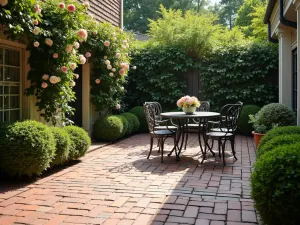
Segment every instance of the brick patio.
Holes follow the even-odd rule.
[[[174,225],[183,224],[210,225],[254,225],[259,223],[250,195],[250,188],[249,181],[251,166],[255,160],[255,153],[252,138],[239,136],[236,140],[237,160],[234,164],[230,151],[227,154],[227,166],[223,167],[221,160],[211,157],[201,166],[199,162],[201,157],[195,136],[190,138],[188,150],[184,152],[180,162],[176,162],[174,156],[169,157],[165,156],[163,165],[161,164],[159,155],[155,149],[150,160],[145,159],[149,148],[149,138],[147,134],[137,135],[117,143],[90,152],[78,163],[29,184],[20,184],[0,182],[0,224],[43,224],[52,225],[59,224],[63,225],[88,224],[119,225]],[[171,145],[166,145],[166,151],[171,150]]]

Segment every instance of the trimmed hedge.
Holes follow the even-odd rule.
[[[128,133],[128,129],[129,125],[128,121],[125,117],[121,115],[116,115],[122,120],[123,126],[123,130],[121,136],[122,137],[123,137]]]
[[[292,145],[281,146],[273,150],[262,155],[255,165],[254,170],[251,176],[252,196],[255,202],[255,206],[259,213],[264,223],[268,225],[299,225],[300,217],[300,171],[300,143]]]
[[[63,129],[56,127],[50,127],[51,131],[53,134],[56,142],[55,155],[55,156],[51,163],[51,166],[59,165],[65,163],[69,158],[69,151],[71,144],[71,140],[69,134]]]
[[[5,148],[2,148],[1,151],[0,165],[2,166],[2,170],[11,176],[21,176],[26,175],[30,177],[32,176],[39,175],[46,169],[50,166],[50,162],[53,160],[55,153],[55,140],[52,134],[50,129],[45,125],[41,123],[36,121],[29,121],[17,122],[9,126],[6,133],[5,144]]]
[[[119,116],[110,115],[103,118],[99,118],[94,124],[94,136],[96,140],[101,141],[115,141],[121,137],[123,133],[124,127],[122,120]]]
[[[295,134],[299,134],[300,136],[300,127],[296,126],[286,126],[282,127],[277,127],[267,132],[266,134],[261,140],[257,149],[257,151],[260,151],[260,147],[261,149],[267,142],[276,137],[282,135]]]
[[[300,143],[300,134],[286,134],[288,135],[283,135],[277,136],[267,142],[261,147],[257,150],[257,158],[259,158],[264,154],[267,152],[271,151],[279,146],[285,145],[289,145],[297,143]]]
[[[129,112],[135,115],[136,115],[139,120],[140,125],[139,130],[141,132],[148,132],[149,128],[148,130],[148,125],[146,119],[143,106],[136,106],[129,110]]]
[[[91,144],[91,140],[89,136],[85,130],[79,127],[75,126],[67,126],[62,129],[64,130],[68,133],[71,140],[71,142],[69,154],[69,159],[72,160],[76,160],[85,155],[87,151]]]
[[[138,131],[140,126],[140,123],[138,117],[132,113],[128,112],[120,114],[125,117],[128,121],[130,126],[130,124],[132,125],[132,129],[131,133],[134,133]]]
[[[249,115],[251,114],[255,115],[260,109],[260,107],[256,105],[247,105],[243,106],[240,117],[238,121],[238,127],[240,132],[245,135],[249,135],[252,133],[253,129],[253,124],[249,123]]]

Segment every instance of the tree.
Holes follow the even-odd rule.
[[[220,4],[223,6],[219,14],[220,20],[221,23],[229,27],[229,29],[232,29],[234,25],[234,21],[238,10],[243,3],[244,0],[221,0]]]
[[[262,19],[265,13],[266,5],[266,3],[260,3],[262,4],[258,4],[255,8],[254,6],[254,10],[251,14],[252,18],[251,24],[252,34],[255,40],[258,41],[266,41],[268,36],[267,33],[267,25],[263,23],[263,21]]]
[[[144,33],[148,30],[149,19],[155,20],[159,18],[160,14],[158,13],[160,4],[164,6],[165,8],[170,9],[170,8],[175,9],[179,9],[184,12],[188,10],[195,10],[199,12],[199,13],[203,10],[205,5],[207,5],[207,0],[142,0],[144,1],[138,0],[124,0],[124,23],[125,29],[130,30],[135,32]]]

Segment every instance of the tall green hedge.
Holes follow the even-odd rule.
[[[202,86],[200,92],[203,97],[202,98],[210,101],[213,107],[219,107],[225,104],[234,102],[241,101],[245,104],[254,104],[260,106],[268,104],[272,102],[277,102],[278,98],[277,78],[278,76],[278,50],[276,45],[264,43],[253,43],[248,45],[239,47],[225,47],[219,50],[202,60],[201,64],[200,79]]]

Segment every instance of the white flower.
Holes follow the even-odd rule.
[[[112,68],[112,72],[116,72],[116,69],[114,68]]]
[[[133,66],[133,69],[136,70],[138,68],[135,66]]]
[[[80,46],[81,45],[77,42],[73,42],[75,43],[73,44],[76,49],[78,49]]]
[[[108,60],[106,60],[105,63],[106,65],[110,65],[110,61]]]
[[[121,53],[116,53],[116,56],[115,57],[119,59],[121,57]]]
[[[76,63],[71,63],[69,64],[73,71],[74,70],[75,70],[77,66]]]
[[[40,43],[39,45],[39,41],[38,43],[37,41],[33,43],[34,47],[39,47]]]
[[[40,28],[39,27],[35,27],[33,31],[34,34],[37,35],[39,34],[40,30]]]
[[[106,60],[108,57],[106,56],[102,57]]]
[[[109,73],[109,76],[112,77],[114,76],[114,73]]]
[[[45,41],[46,44],[51,47],[53,45],[53,41],[49,38],[46,38]]]
[[[76,84],[76,82],[74,81],[70,81],[70,84],[69,82],[70,87],[74,87]]]

